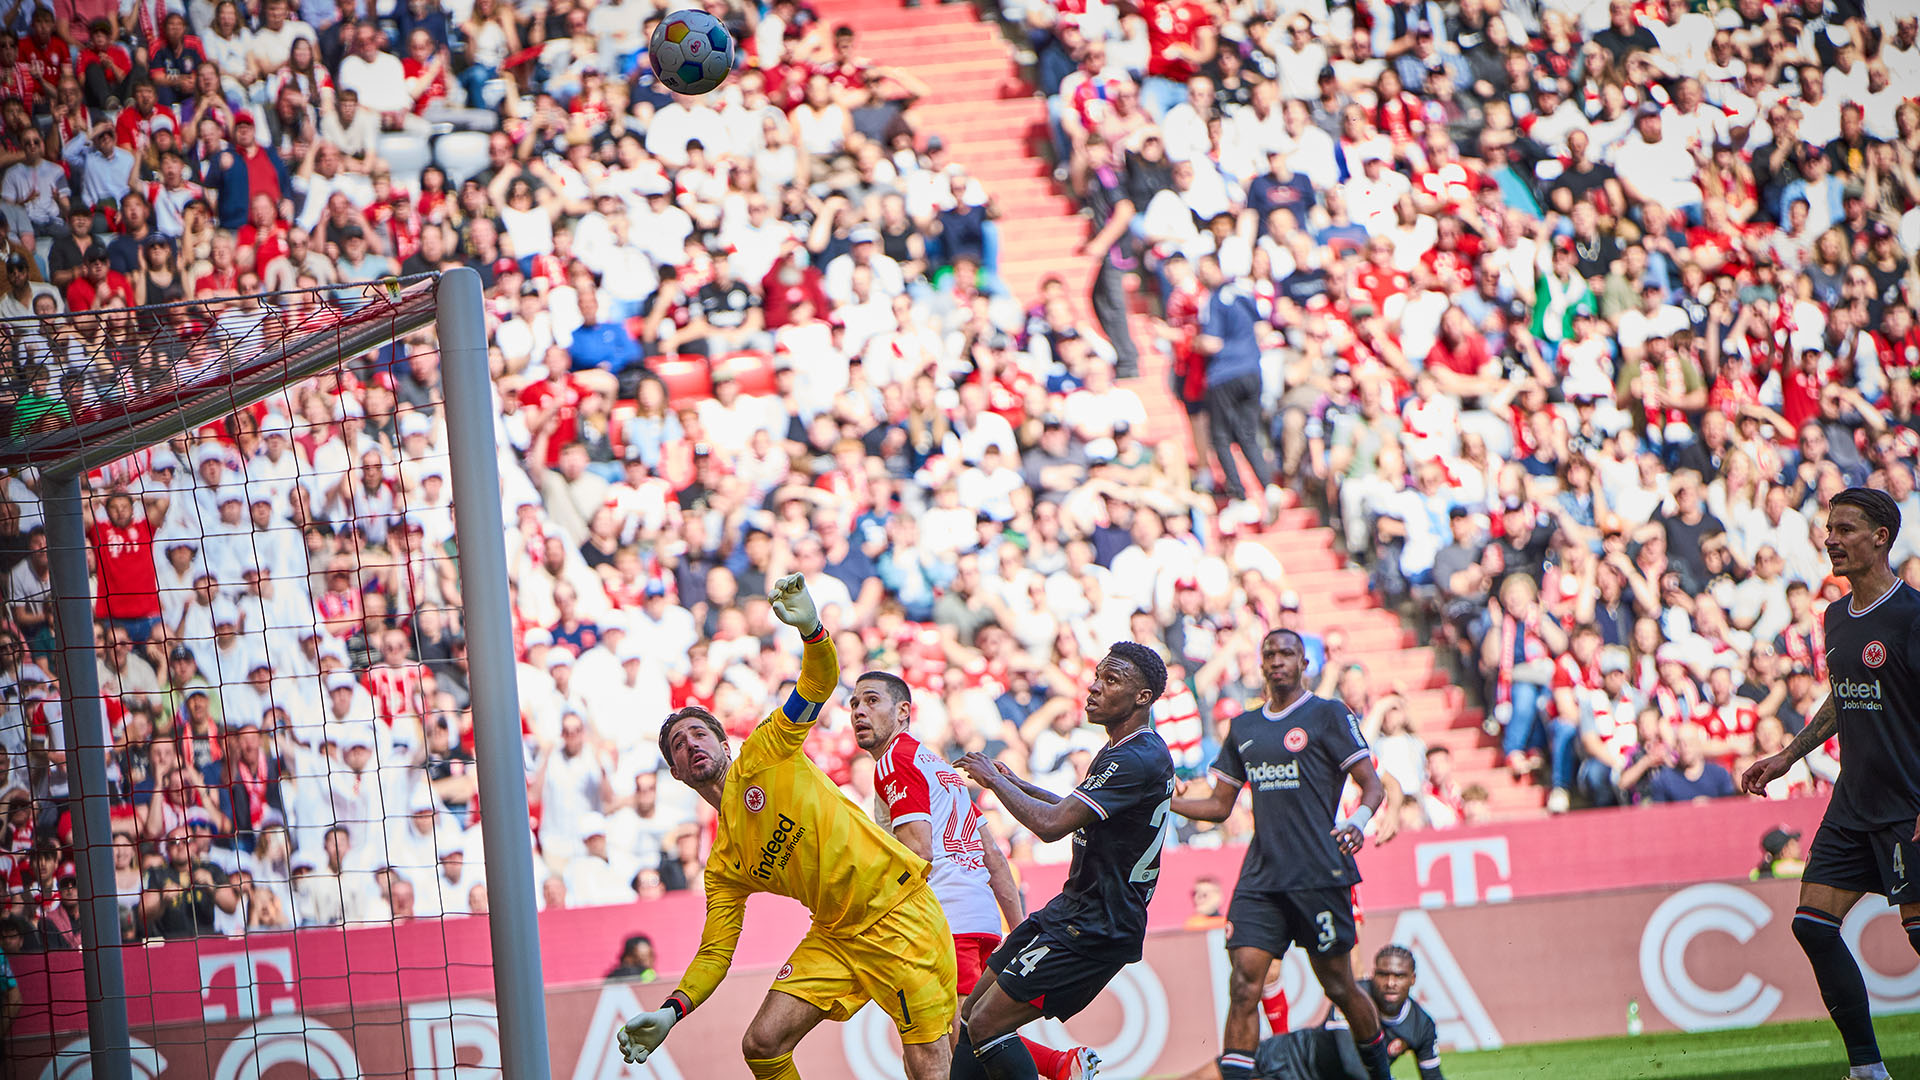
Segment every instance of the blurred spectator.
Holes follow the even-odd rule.
[[[654,967],[654,948],[651,939],[646,934],[633,934],[624,940],[617,964],[608,974],[608,978],[624,978],[646,983],[655,981],[658,977]]]
[[[1699,801],[1736,795],[1729,770],[1718,763],[1707,759],[1708,740],[1706,729],[1696,724],[1686,724],[1680,727],[1670,763],[1655,770],[1649,781],[1649,798],[1655,802],[1678,802]]]
[[[1751,879],[1756,881],[1766,878],[1800,878],[1805,866],[1800,832],[1781,826],[1768,831],[1761,839],[1762,858],[1759,864],[1750,874]]]

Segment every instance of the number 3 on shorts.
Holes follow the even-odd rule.
[[[1319,932],[1316,943],[1317,951],[1325,953],[1337,940],[1337,933],[1333,924],[1333,917],[1330,911],[1322,911],[1315,916],[1315,922],[1319,928]]]
[[[1031,976],[1036,966],[1050,951],[1051,945],[1044,945],[1035,946],[1017,955],[1014,960],[1012,965],[1018,968],[1018,974],[1023,977]]]

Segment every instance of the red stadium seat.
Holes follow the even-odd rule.
[[[743,394],[757,396],[769,395],[775,393],[774,366],[773,359],[769,354],[758,352],[738,352],[729,355],[718,363],[716,370],[724,370],[730,373],[739,385]]]
[[[665,385],[670,406],[677,409],[683,405],[712,397],[711,375],[706,358],[695,355],[680,355],[657,359],[651,367]]]

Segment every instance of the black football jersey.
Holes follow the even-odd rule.
[[[1256,708],[1232,719],[1228,736],[1213,765],[1214,774],[1231,785],[1251,785],[1255,830],[1243,862],[1237,889],[1279,891],[1351,886],[1361,880],[1354,859],[1341,851],[1331,835],[1348,768],[1371,755],[1358,721],[1341,702],[1306,693],[1278,713]]]
[[[1255,1054],[1255,1076],[1263,1078],[1284,1078],[1288,1080],[1367,1080],[1367,1075],[1346,1022],[1336,1006],[1320,1027],[1295,1031],[1262,1040]],[[1437,1025],[1425,1009],[1409,997],[1396,1015],[1380,1014],[1391,1058],[1411,1053],[1422,1076],[1436,1075],[1440,1065]],[[1362,993],[1370,993],[1370,979],[1358,980]]]
[[[1845,827],[1867,830],[1898,824],[1912,825],[1920,814],[1920,594],[1902,580],[1868,609],[1854,612],[1850,597],[1830,604],[1824,614],[1828,669],[1839,725],[1841,771],[1827,810],[1827,819]]]
[[[1147,921],[1147,909],[1157,882],[1175,776],[1170,752],[1158,732],[1144,727],[1116,743],[1104,746],[1091,762],[1087,778],[1066,797],[1081,800],[1093,809],[1097,819],[1074,833],[1072,865],[1062,891],[1032,918],[1077,951],[1127,962],[1140,960]]]

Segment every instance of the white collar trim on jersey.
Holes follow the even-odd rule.
[[[1271,711],[1263,704],[1261,711],[1263,716],[1266,720],[1276,722],[1282,720],[1302,705],[1316,696],[1312,692],[1303,691],[1301,695],[1285,708],[1277,713]]]
[[[1855,610],[1851,598],[1848,602],[1847,613],[1853,617],[1858,617],[1868,614],[1907,585],[1904,579],[1896,578],[1894,586],[1886,591],[1880,598],[1863,610]]]
[[[1126,742],[1131,740],[1152,730],[1152,725],[1148,724],[1138,729],[1134,732],[1117,741],[1110,743],[1107,748],[1113,748],[1122,745]]]

